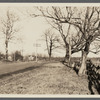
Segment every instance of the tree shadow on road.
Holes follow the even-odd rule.
[[[10,76],[14,74],[18,74],[21,73],[32,70],[37,69],[43,66],[45,64],[43,63],[40,65],[33,65],[26,68],[17,70],[12,72],[5,73],[0,75],[0,79],[2,79],[2,78]]]

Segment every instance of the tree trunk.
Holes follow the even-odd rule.
[[[52,46],[50,46],[49,55],[49,60],[51,60],[52,52]]]
[[[66,52],[64,62],[68,63],[69,67],[70,66],[71,56],[71,45],[68,45],[68,47],[66,47]]]
[[[6,60],[8,60],[8,43],[7,39],[5,43],[6,45]]]
[[[90,44],[91,42],[89,38],[86,42],[85,47],[85,48],[82,52],[82,61],[80,69],[78,74],[81,75],[85,74],[86,68],[87,54],[88,56]]]
[[[66,52],[64,60],[66,62],[68,62],[69,56],[68,48],[67,50],[66,48]]]
[[[52,40],[50,43],[49,55],[49,60],[51,60],[52,52],[52,46],[53,48],[52,44],[53,46]]]
[[[87,52],[86,51],[82,51],[82,61],[81,66],[79,70],[79,74],[78,72],[79,75],[84,75],[86,70],[86,66],[87,56]]]
[[[71,58],[69,54],[69,49],[67,47],[65,56],[64,61],[64,62],[68,64],[69,67],[70,65],[70,58]]]
[[[51,55],[49,55],[49,60],[51,60]]]

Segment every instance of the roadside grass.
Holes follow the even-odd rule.
[[[61,63],[62,62],[56,61],[50,61],[46,62],[38,62],[37,64],[33,65],[34,69],[23,71],[25,72],[17,73],[18,74],[13,73],[12,75],[4,77],[5,78],[0,79],[0,94],[59,94],[59,95],[63,94],[67,95],[66,94],[70,95],[68,94],[82,95],[86,94],[86,95],[90,94],[90,92],[88,88],[88,81],[87,77],[79,77],[73,69],[66,66]],[[34,67],[38,64],[39,64],[38,68]],[[19,64],[20,68],[21,67],[24,66]],[[30,67],[30,64],[29,65]]]

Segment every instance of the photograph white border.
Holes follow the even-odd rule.
[[[21,95],[22,94],[0,94],[0,98],[20,98],[18,97],[23,98],[100,98],[100,95],[66,95],[68,94],[62,95],[61,94],[55,95],[47,94],[43,95],[45,94],[41,95],[36,95],[32,94],[34,95],[27,94],[29,95],[25,94]],[[79,7],[83,7],[90,6],[88,7],[92,6],[96,6],[100,7],[100,3],[0,3],[1,8],[3,6],[17,6],[21,7],[22,6],[27,6],[25,7],[30,6],[46,6],[44,7],[49,6],[74,6],[75,8],[75,6]]]

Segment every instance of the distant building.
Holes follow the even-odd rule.
[[[8,56],[8,60],[11,61],[13,60],[11,56]]]
[[[28,61],[33,61],[34,59],[34,58],[31,54],[28,58]]]

